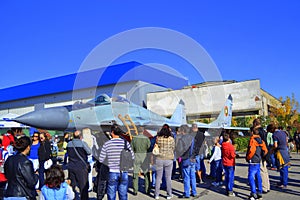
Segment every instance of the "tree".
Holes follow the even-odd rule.
[[[282,103],[279,107],[275,108],[275,107],[270,108],[270,118],[272,122],[279,126],[286,127],[293,124],[295,120],[298,121],[299,119],[299,114],[298,112],[299,108],[299,104],[297,100],[296,101],[295,96],[293,93],[291,97],[286,96],[284,100],[283,97],[280,97],[279,99]]]

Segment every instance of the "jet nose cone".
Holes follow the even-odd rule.
[[[69,120],[69,114],[68,110],[64,107],[57,107],[53,108],[48,108],[31,112],[18,117],[13,120],[14,121],[27,125],[32,126],[38,128],[53,130],[64,130],[68,128]]]

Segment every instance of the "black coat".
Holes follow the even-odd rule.
[[[20,153],[17,154],[9,157],[8,158],[4,165],[4,169],[5,175],[8,181],[8,185],[6,190],[5,193],[5,197],[27,197],[27,199],[36,199],[37,194],[35,188],[36,183],[37,185],[38,179],[38,175],[34,173],[33,164],[26,156]]]
[[[46,141],[40,143],[40,146],[38,150],[38,156],[39,162],[45,161],[51,158],[51,144],[48,140],[44,140]]]

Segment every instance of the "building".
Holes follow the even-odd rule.
[[[277,107],[281,105],[280,101],[265,91],[260,86],[260,80],[250,80],[248,81],[239,82],[233,81],[211,82],[207,82],[200,84],[185,87],[185,88],[177,90],[156,92],[147,94],[147,105],[149,109],[159,114],[166,116],[171,116],[179,100],[182,99],[185,103],[187,118],[188,121],[198,121],[204,118],[213,118],[217,116],[223,107],[226,99],[230,93],[233,98],[233,116],[241,116],[256,115],[267,116],[269,115],[270,107]]]
[[[128,99],[136,104],[141,105],[146,104],[146,94],[150,92],[164,91],[172,89],[180,89],[189,84],[188,83],[187,79],[170,73],[165,72],[137,62],[129,62],[86,71],[67,75],[21,85],[3,89],[0,90],[0,115],[8,113],[14,113],[20,115],[24,114],[40,107],[49,107],[66,105],[70,105],[78,101],[86,101],[96,97],[98,94],[119,95]]]
[[[198,121],[204,118],[211,119],[218,115],[224,105],[226,99],[230,93],[233,98],[233,116],[242,116],[257,115],[268,116],[271,107],[277,107],[281,105],[280,101],[265,91],[260,86],[260,80],[251,80],[240,82],[233,81],[207,82],[190,86],[187,79],[137,62],[128,62],[124,63],[58,77],[7,88],[0,90],[0,115],[11,113],[21,115],[42,107],[50,107],[67,105],[71,105],[78,101],[85,102],[96,97],[97,95],[105,93],[111,96],[119,95],[128,99],[134,103],[142,106],[146,104],[148,109],[164,116],[171,116],[175,109],[178,103],[182,99],[185,103],[187,117],[188,121]]]

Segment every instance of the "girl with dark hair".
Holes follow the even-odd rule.
[[[27,157],[30,151],[31,142],[30,138],[26,136],[23,136],[16,140],[15,144],[15,148],[17,152],[17,154],[9,157],[6,161],[4,165],[4,169],[5,175],[8,181],[7,188],[5,192],[5,200],[14,199],[27,200],[25,199],[35,200],[37,195],[35,187],[38,181],[38,175],[34,173],[33,165],[31,161]]]
[[[31,150],[29,154],[28,158],[33,162],[34,170],[37,171],[39,167],[38,152],[39,146],[40,148],[39,136],[39,132],[34,132],[32,136],[32,139]]]
[[[41,189],[40,200],[61,199],[67,200],[71,200],[74,199],[75,195],[73,191],[71,186],[66,182],[65,181],[65,176],[61,166],[57,165],[52,165],[49,170],[46,171],[46,175],[45,184]]]
[[[175,145],[175,141],[173,137],[170,129],[168,125],[166,123],[161,130],[159,132],[156,141],[157,146],[158,144],[159,150],[159,155],[156,156],[156,174],[155,195],[155,199],[159,199],[160,185],[162,180],[163,172],[165,172],[166,183],[167,189],[167,199],[171,199],[173,195],[172,194],[172,189],[171,180],[173,164],[174,156]]]
[[[169,127],[165,125],[166,126],[162,126],[164,127],[158,132],[158,136],[160,137],[169,138],[167,137],[172,137],[172,133]]]
[[[39,135],[40,142],[40,146],[38,150],[39,167],[38,171],[39,175],[39,186],[40,190],[41,188],[44,184],[44,175],[45,169],[44,165],[47,160],[51,158],[51,146],[50,142],[47,137],[47,135],[45,132],[41,132]]]

